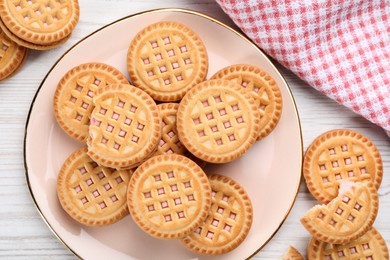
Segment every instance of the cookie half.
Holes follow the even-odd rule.
[[[197,253],[210,255],[223,254],[232,250],[242,243],[246,237],[250,229],[252,222],[252,207],[250,199],[246,191],[237,182],[230,178],[225,176],[214,174],[208,175],[212,191],[212,203],[206,219],[195,231],[181,240],[184,245],[191,250]]]
[[[307,255],[309,260],[322,259],[326,260],[337,259],[360,259],[373,260],[378,259],[389,260],[389,252],[387,247],[386,242],[378,231],[373,227],[370,230],[360,237],[346,244],[331,244],[318,240],[313,237],[310,240],[307,249]]]
[[[365,136],[355,131],[347,129],[336,129],[324,133],[316,138],[309,147],[304,155],[303,173],[309,190],[316,199],[326,204],[338,195],[339,183],[343,180],[348,180],[357,182],[369,180],[373,182],[374,186],[378,189],[382,180],[383,171],[382,160],[379,152],[375,145]]]
[[[94,93],[100,88],[106,86],[107,84],[122,83],[128,83],[126,77],[117,69],[107,64],[91,62],[91,63],[80,64],[71,69],[62,77],[57,86],[54,96],[54,114],[57,121],[61,128],[70,136],[80,141],[85,142],[88,136],[89,126],[91,113],[94,107],[93,102]]]
[[[292,246],[289,246],[287,250],[283,256],[282,256],[281,260],[304,260],[303,256],[302,255],[297,249]]]
[[[38,0],[30,0],[26,1],[0,1],[0,14],[2,22],[12,34],[19,38],[23,41],[39,45],[49,46],[67,38],[71,33],[77,24],[79,17],[79,5],[77,0],[50,1]]]
[[[377,190],[371,182],[353,183],[349,181],[342,181],[339,196],[334,199],[327,205],[318,205],[309,210],[301,219],[301,222],[311,235],[317,239],[332,244],[342,244],[351,242],[361,236],[370,229],[377,215],[378,209],[378,197]]]
[[[207,177],[201,168],[192,161],[183,156],[174,154],[168,155],[160,155],[152,157],[138,167],[131,179],[128,190],[128,205],[132,217],[139,227],[151,236],[162,239],[171,239],[180,238],[194,231],[203,222],[207,215],[211,202],[211,188]]]
[[[87,155],[87,147],[79,149],[69,156],[64,163],[59,173],[57,183],[57,194],[60,202],[64,210],[74,219],[80,223],[89,226],[102,226],[111,224],[121,219],[128,214],[128,210],[126,200],[127,189],[132,171],[128,170],[124,170],[120,171],[106,167],[100,166]]]
[[[192,88],[184,97],[180,103],[177,116],[177,126],[180,140],[192,154],[205,161],[215,163],[223,163],[231,161],[237,158],[246,152],[256,141],[260,127],[260,119],[258,107],[251,94],[239,85],[226,80],[209,80],[201,83]]]
[[[205,46],[196,33],[186,26],[180,23],[171,21],[164,21],[149,25],[138,33],[132,41],[129,47],[127,57],[127,64],[129,75],[133,84],[138,87],[144,90],[156,100],[168,102],[180,100],[189,89],[206,78],[208,70],[208,57]]]
[[[161,137],[161,118],[157,106],[152,98],[146,93],[140,89],[128,84],[111,84],[96,90],[93,100],[95,107],[92,112],[89,128],[89,135],[87,139],[88,153],[95,161],[104,166],[115,168],[132,168],[136,166],[152,154],[155,150]]]
[[[4,32],[0,29],[0,81],[9,77],[19,69],[22,65],[24,61],[27,54],[27,49],[17,44],[11,40],[6,36]]]
[[[251,93],[252,96],[258,103],[260,115],[260,129],[258,139],[259,140],[267,136],[276,126],[281,116],[282,110],[282,96],[279,88],[274,79],[267,73],[260,68],[247,64],[235,64],[222,69],[213,75],[211,79],[224,79],[232,81],[240,85]]]

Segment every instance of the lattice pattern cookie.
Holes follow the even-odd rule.
[[[58,41],[54,42],[49,45],[45,45],[32,43],[24,40],[20,38],[16,35],[11,32],[4,24],[0,17],[0,27],[10,39],[19,45],[25,47],[29,49],[40,50],[46,50],[54,48],[59,46],[66,42],[71,36],[71,34],[68,35],[62,39]]]
[[[206,220],[192,233],[181,240],[185,246],[196,253],[212,255],[227,253],[237,247],[246,237],[250,229],[252,222],[252,206],[249,197],[244,189],[235,181],[225,176],[213,174],[209,174],[209,179],[212,191],[212,203]]]
[[[18,0],[12,0],[8,1],[0,1],[0,14],[3,26],[7,28],[6,32],[9,37],[22,46],[31,47],[35,45],[44,48],[49,48],[53,45],[55,46],[67,39],[70,35],[77,23],[79,18],[79,6],[77,0]]]
[[[183,154],[187,151],[184,145],[182,145],[178,137],[176,122],[177,122],[177,111],[180,104],[174,103],[163,103],[158,105],[157,104],[162,120],[162,133],[157,150],[156,149],[155,155],[176,153],[177,154]]]
[[[141,90],[128,84],[111,84],[97,90],[94,97],[94,108],[91,115],[91,122],[89,128],[89,136],[87,140],[88,149],[88,153],[95,161],[104,166],[116,168],[129,168],[134,167],[140,163],[154,152],[161,137],[161,118],[157,106],[154,101],[148,94]]]
[[[85,142],[88,136],[89,126],[91,113],[94,107],[93,102],[93,97],[96,90],[109,84],[118,83],[128,83],[126,77],[117,69],[109,65],[101,63],[86,63],[77,66],[68,71],[62,78],[58,84],[54,96],[54,113],[57,121],[62,129],[69,135],[77,140]]]
[[[304,159],[303,172],[309,190],[315,198],[324,203],[327,203],[337,196],[340,181],[344,180],[357,181],[355,182],[371,180],[378,190],[382,179],[383,169],[381,157],[375,145],[365,136],[355,131],[346,129],[336,129],[324,133],[315,139],[307,150]]]
[[[260,115],[260,129],[258,139],[259,140],[268,135],[276,126],[281,116],[282,108],[282,96],[278,86],[272,77],[261,69],[253,65],[241,64],[235,64],[222,69],[213,75],[211,79],[224,79],[232,81],[240,85],[249,91],[253,97],[258,103]]]
[[[14,73],[21,67],[24,61],[27,54],[27,50],[23,47],[10,40],[0,28],[0,81],[11,76]]]
[[[179,107],[177,117],[177,126],[180,140],[192,154],[205,161],[215,163],[222,163],[234,160],[243,154],[255,143],[260,126],[260,119],[258,107],[255,101],[251,96],[250,93],[239,85],[226,80],[212,80],[202,82],[190,90],[182,100]]]
[[[57,192],[60,203],[66,212],[74,219],[82,224],[89,226],[101,226],[111,224],[121,219],[128,214],[128,210],[126,200],[127,189],[132,171],[126,170],[120,171],[105,167],[100,166],[87,155],[87,147],[79,149],[69,156],[62,166],[58,176],[57,185]]]
[[[209,182],[205,174],[200,167],[186,157],[175,154],[153,156],[137,168],[129,184],[128,193],[128,207],[133,218],[139,227],[152,236],[163,239],[169,239],[180,238],[194,231],[205,219],[211,203],[211,191]]]
[[[208,58],[205,46],[201,40],[191,29],[184,25],[177,22],[159,22],[150,25],[139,32],[130,44],[127,56],[127,64],[130,77],[134,85],[144,90],[156,100],[161,101],[175,101],[180,100],[189,89],[206,78],[208,70]]]
[[[303,225],[316,239],[333,244],[339,244],[348,243],[358,238],[370,229],[376,217],[378,209],[378,196],[377,191],[371,182],[353,183],[349,181],[343,181],[340,185],[340,191],[339,196],[326,205],[318,205],[309,210],[301,219]]]
[[[300,252],[295,248],[291,246],[289,246],[287,250],[283,256],[282,256],[281,260],[304,260],[304,258]]]
[[[307,255],[309,260],[320,259],[328,260],[339,259],[354,259],[377,260],[375,259],[388,260],[389,258],[389,252],[386,243],[384,239],[376,229],[373,226],[369,231],[360,237],[355,240],[343,245],[337,244],[331,244],[318,240],[313,237],[310,239],[307,250]]]

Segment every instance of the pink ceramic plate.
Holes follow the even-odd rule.
[[[41,215],[58,238],[73,252],[81,258],[92,259],[152,259],[157,256],[161,259],[242,259],[256,254],[272,237],[280,227],[292,208],[297,194],[301,177],[302,143],[301,130],[296,107],[291,92],[281,75],[269,60],[259,49],[243,36],[215,19],[193,11],[174,9],[162,9],[144,12],[126,17],[100,29],[79,42],[63,55],[45,77],[32,103],[26,125],[25,142],[25,163],[27,180],[34,201]],[[62,210],[56,195],[56,176],[64,160],[82,144],[69,138],[56,123],[53,113],[52,100],[57,83],[64,73],[76,65],[93,61],[104,62],[116,67],[126,75],[126,54],[130,41],[140,29],[156,21],[172,20],[184,23],[195,31],[199,35],[206,45],[210,60],[209,77],[218,70],[226,66],[237,63],[247,63],[259,66],[269,73],[278,83],[283,96],[283,114],[276,128],[269,136],[258,142],[241,158],[231,163],[207,170],[213,172],[228,175],[243,185],[249,194],[253,203],[254,213],[253,225],[245,241],[237,248],[228,254],[212,257],[197,255],[189,251],[177,241],[163,241],[152,238],[139,229],[129,216],[111,226],[100,228],[85,227],[75,222]]]

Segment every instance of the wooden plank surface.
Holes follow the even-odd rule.
[[[215,2],[211,0],[130,1],[122,0],[96,0],[92,1],[80,1],[81,15],[79,23],[70,40],[57,49],[43,52],[35,51],[30,52],[25,64],[18,74],[8,80],[0,82],[0,199],[2,203],[0,210],[0,258],[13,259],[72,259],[76,258],[52,233],[41,218],[32,201],[25,178],[25,173],[23,161],[23,141],[26,119],[31,102],[41,81],[53,64],[62,54],[66,50],[85,36],[106,24],[128,15],[150,9],[171,7],[186,8],[206,13],[224,22],[229,25],[234,26],[232,22]],[[375,225],[389,245],[390,239],[390,139],[381,129],[314,90],[287,70],[277,65],[288,82],[296,101],[301,121],[305,150],[313,139],[320,134],[328,130],[338,128],[348,128],[356,130],[366,135],[376,144],[382,156],[384,167],[384,178],[379,192],[380,200],[380,209]],[[288,245],[293,245],[304,254],[309,237],[308,233],[299,222],[300,217],[311,207],[317,203],[310,194],[303,180],[296,202],[284,224],[271,241],[253,258],[258,259],[275,259],[281,256]]]

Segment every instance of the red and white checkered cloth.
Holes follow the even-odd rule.
[[[251,39],[264,51],[316,89],[380,126],[389,134],[390,130],[390,1],[386,0],[312,0],[308,1],[294,0],[217,0],[221,7],[246,34]]]

